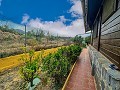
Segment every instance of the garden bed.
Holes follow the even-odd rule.
[[[0,90],[28,90],[26,89],[25,88],[26,84],[23,79],[22,80],[20,76],[19,73],[20,75],[19,71],[19,67],[16,67],[2,72],[0,74]],[[52,90],[51,87],[52,89],[51,84],[51,83],[46,84],[48,85],[44,85],[41,83],[34,89],[37,90]],[[41,79],[42,77],[44,76],[40,74]]]
[[[29,52],[30,58],[29,60],[28,56],[23,58],[24,61],[27,58],[28,61],[23,64],[23,66],[20,66],[20,70],[19,67],[14,68],[0,73],[0,89],[7,90],[5,89],[14,90],[27,90],[25,89],[27,86],[28,82],[30,82],[36,77],[38,77],[39,78],[41,82],[39,83],[35,89],[36,90],[58,90],[62,89],[63,86],[69,73],[70,73],[71,68],[77,59],[77,55],[78,57],[81,51],[81,48],[77,45],[71,45],[71,46],[59,48],[57,52],[53,53],[50,54],[42,58],[41,57],[37,58],[31,58],[33,57],[32,54],[34,52]],[[31,78],[31,74],[32,76],[34,78]],[[22,79],[21,77],[22,75]],[[29,76],[26,76],[27,75]]]

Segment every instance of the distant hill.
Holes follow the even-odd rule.
[[[14,30],[20,34],[24,34],[24,31],[19,29],[16,29]]]
[[[5,41],[13,40],[11,41],[16,40],[20,38],[20,35],[19,34],[15,34],[13,33],[7,32],[0,30],[0,42],[4,42],[2,41],[6,42]]]
[[[17,34],[24,34],[24,31],[23,30],[10,28],[7,26],[0,26],[0,30],[4,32],[7,32]]]

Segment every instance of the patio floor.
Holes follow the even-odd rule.
[[[96,90],[94,78],[91,74],[91,69],[90,60],[88,52],[88,51],[85,47],[81,53],[80,58],[79,56],[79,60],[77,60],[76,64],[69,78],[64,90]]]

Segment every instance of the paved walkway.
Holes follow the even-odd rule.
[[[83,50],[80,56],[78,61],[77,61],[72,73],[71,74],[70,78],[69,78],[64,90],[96,90],[95,87],[94,77],[91,75],[91,69],[90,60],[89,56],[88,51],[87,49],[83,49]]]

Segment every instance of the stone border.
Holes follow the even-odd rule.
[[[90,46],[88,47],[90,59],[92,67],[92,74],[95,78],[96,84],[98,90],[120,90],[120,71],[114,70],[113,70],[110,68],[109,67],[110,64],[112,64],[109,60],[94,48],[95,47]]]

